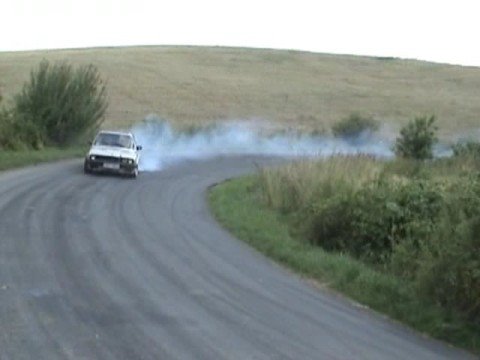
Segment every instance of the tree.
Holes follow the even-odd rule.
[[[435,116],[433,115],[429,117],[417,117],[400,130],[400,135],[396,140],[394,148],[396,155],[400,157],[423,160],[433,158],[433,146],[438,140],[436,136],[437,127],[434,124],[435,120]]]
[[[66,61],[52,65],[44,59],[37,68],[31,72],[29,82],[25,84],[21,92],[14,99],[14,114],[19,123],[32,124],[37,128],[37,132],[44,143],[50,145],[57,145],[64,146],[74,142],[89,132],[97,130],[103,120],[107,106],[106,87],[97,70],[93,65],[81,66],[75,70]]]

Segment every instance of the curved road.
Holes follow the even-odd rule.
[[[359,359],[451,359],[474,358],[469,354],[425,338],[325,291],[319,291],[261,256],[220,228],[208,212],[204,193],[209,185],[254,169],[254,162],[267,160],[239,157],[185,163],[158,173],[143,173],[136,181],[106,176],[84,176],[79,160],[12,171],[0,175],[0,359]]]

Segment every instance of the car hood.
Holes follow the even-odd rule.
[[[127,149],[118,147],[102,146],[92,146],[88,154],[89,156],[91,155],[106,156],[116,157],[127,158],[135,159],[137,155],[136,151],[132,149]]]

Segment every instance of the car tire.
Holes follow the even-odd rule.
[[[91,170],[89,166],[87,161],[85,161],[84,164],[84,174],[91,174]]]
[[[131,172],[133,173],[129,174],[129,178],[134,179],[138,177],[138,172],[139,174],[138,167],[137,167]]]

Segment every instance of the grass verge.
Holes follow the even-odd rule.
[[[406,324],[421,332],[475,352],[480,352],[480,334],[478,330],[467,324],[455,315],[426,300],[419,299],[411,285],[392,275],[376,271],[357,260],[345,255],[330,253],[296,238],[286,220],[277,212],[266,207],[262,202],[256,189],[254,177],[246,177],[226,182],[213,188],[209,194],[209,201],[213,211],[218,220],[235,235],[261,252],[298,273],[322,283],[377,311]]]
[[[86,147],[71,147],[67,148],[48,148],[41,150],[4,151],[0,150],[0,171],[15,168],[47,162],[78,157],[80,157],[84,155],[86,151]]]

